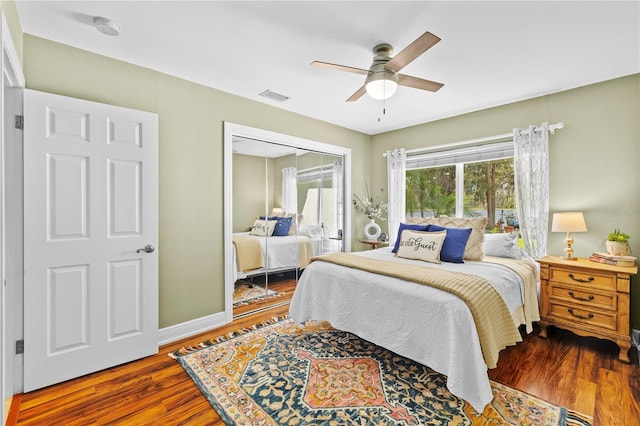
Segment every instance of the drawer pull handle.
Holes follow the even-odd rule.
[[[570,290],[568,294],[573,298],[580,301],[591,301],[594,299],[594,295],[589,295],[587,298],[575,296],[574,292]]]
[[[586,320],[591,319],[595,316],[594,315],[593,313],[590,313],[586,316],[581,315],[574,313],[573,309],[572,308],[568,308],[568,312],[572,315],[577,318]]]
[[[594,280],[594,277],[590,276],[588,279],[576,278],[571,272],[570,274],[569,272],[568,277],[575,281],[579,282],[584,283],[590,282]]]

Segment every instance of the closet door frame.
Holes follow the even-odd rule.
[[[233,154],[232,150],[234,137],[241,137],[279,144],[301,149],[342,156],[344,160],[344,196],[343,205],[345,206],[343,220],[343,251],[350,252],[351,246],[351,209],[346,207],[351,205],[348,198],[351,193],[351,149],[316,141],[228,122],[224,122],[224,221],[225,289],[224,293],[225,301],[225,323],[233,321],[233,270],[234,266],[233,257],[232,229],[233,217]]]

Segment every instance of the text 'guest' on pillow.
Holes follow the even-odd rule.
[[[408,224],[435,225],[448,228],[471,228],[472,230],[466,246],[463,258],[466,260],[482,260],[483,254],[482,246],[484,239],[484,235],[488,220],[486,217],[478,218],[454,218],[445,216],[441,216],[436,218],[411,218],[407,220]]]
[[[416,231],[405,228],[402,232],[396,256],[408,259],[420,260],[432,263],[441,263],[440,259],[440,255],[447,232],[445,231],[434,232]]]

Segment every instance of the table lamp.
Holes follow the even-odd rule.
[[[570,232],[586,232],[587,229],[583,214],[582,212],[564,212],[562,213],[554,213],[552,221],[552,232],[566,232],[564,255],[561,259],[568,260],[576,260],[577,258],[573,256],[574,251],[572,247],[574,240]]]

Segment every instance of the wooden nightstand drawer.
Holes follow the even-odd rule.
[[[601,311],[582,306],[567,304],[563,304],[551,301],[549,307],[549,315],[565,319],[576,323],[587,324],[592,326],[609,330],[617,330],[617,313],[613,312]]]
[[[558,268],[550,268],[548,280],[572,285],[580,285],[614,291],[616,291],[616,279],[615,275],[608,275],[592,273],[589,271],[578,272],[574,270]]]
[[[592,336],[609,339],[617,343],[620,348],[619,359],[629,363],[628,353],[631,347],[629,316],[630,308],[630,278],[637,273],[637,266],[629,267],[621,267],[592,262],[587,259],[566,260],[555,256],[546,256],[537,260],[540,264],[540,337],[546,337],[548,326],[554,326],[572,331],[580,336]]]
[[[563,301],[569,304],[578,306],[581,305],[586,309],[595,308],[614,311],[617,311],[617,293],[609,292],[594,292],[589,289],[585,289],[573,287],[566,287],[559,285],[551,284],[549,291],[549,298],[558,301]]]

